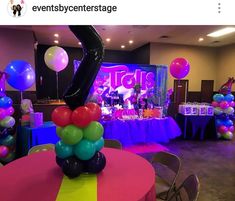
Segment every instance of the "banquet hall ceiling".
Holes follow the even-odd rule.
[[[139,47],[145,44],[154,42],[161,43],[167,43],[176,44],[191,45],[202,46],[217,47],[235,43],[235,33],[223,37],[215,38],[211,38],[206,35],[212,32],[225,27],[225,26],[214,25],[204,26],[179,26],[159,25],[154,26],[150,25],[127,25],[123,26],[109,25],[102,26],[100,25],[95,27],[101,36],[104,42],[105,48],[115,50],[121,50],[121,45],[125,45],[124,50],[130,51]],[[78,41],[68,28],[68,26],[7,26],[7,28],[20,29],[28,30],[34,32],[35,37],[39,44],[55,45],[54,42],[55,38],[53,34],[58,33],[59,35],[58,39],[61,46],[79,47]],[[204,37],[204,41],[198,42],[199,37]],[[110,42],[106,42],[106,38],[111,38]],[[133,40],[133,44],[128,43],[129,40]]]

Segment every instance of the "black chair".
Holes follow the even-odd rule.
[[[198,199],[200,184],[197,175],[191,175],[187,177],[179,187],[180,188],[177,188],[173,195],[171,195],[169,199],[166,201],[173,201],[177,200],[184,201],[196,201]]]
[[[157,152],[152,158],[151,162],[155,170],[156,174],[156,197],[159,199],[163,200],[167,200],[171,194],[171,192],[175,192],[176,187],[175,183],[178,176],[181,165],[181,162],[179,157],[171,153],[165,152]]]
[[[111,148],[122,149],[122,144],[117,140],[109,139],[105,139],[104,142],[104,147]]]

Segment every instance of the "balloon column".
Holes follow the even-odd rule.
[[[234,108],[235,104],[234,101],[234,97],[231,93],[231,88],[233,81],[231,81],[231,82],[226,88],[224,83],[220,89],[220,93],[214,95],[213,98],[212,106],[214,107],[214,112],[216,116],[216,120],[217,134],[218,138],[220,138],[230,140],[233,138],[233,134],[234,130],[233,121],[230,119],[233,119],[234,112]],[[230,82],[229,80],[227,83]]]
[[[81,42],[83,47],[84,56],[78,69],[74,76],[72,82],[64,95],[64,99],[68,106],[57,107],[52,114],[52,120],[57,126],[57,134],[61,139],[55,146],[57,164],[61,167],[64,174],[71,178],[79,176],[82,172],[95,173],[102,171],[106,164],[106,158],[100,151],[104,145],[104,139],[102,138],[103,132],[103,127],[98,121],[101,116],[101,108],[95,103],[88,103],[84,106],[83,106],[98,72],[103,58],[103,46],[100,37],[92,26],[69,26],[70,29]]]
[[[15,140],[13,136],[9,134],[9,132],[14,125],[15,123],[15,119],[11,116],[14,112],[14,108],[12,106],[12,100],[11,98],[6,96],[5,94],[5,79],[6,73],[1,72],[0,75],[1,90],[0,101],[0,162],[4,163],[8,163],[14,159],[14,148]]]

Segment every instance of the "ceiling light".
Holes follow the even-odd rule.
[[[124,49],[125,47],[125,45],[121,45],[121,48]]]
[[[80,45],[82,45],[82,43],[80,42],[77,43]]]
[[[112,40],[109,38],[107,38],[106,41],[109,42]]]
[[[56,33],[55,32],[54,37],[58,38],[60,36],[58,35],[60,34]]]
[[[198,42],[200,42],[204,41],[204,38],[200,37],[198,40]]]
[[[58,44],[60,42],[58,40],[54,40],[54,43]]]
[[[133,40],[129,40],[129,44],[133,44]]]
[[[218,37],[229,34],[235,32],[235,28],[233,27],[228,27],[221,29],[211,33],[206,36],[213,37]]]

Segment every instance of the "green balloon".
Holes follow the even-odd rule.
[[[7,128],[13,127],[15,124],[15,119],[14,118],[10,116],[6,116],[3,120],[0,121],[0,126]]]
[[[9,135],[5,138],[0,140],[0,144],[2,145],[9,146],[13,146],[15,144],[15,140],[13,136]]]
[[[5,158],[1,158],[0,161],[0,162],[7,163],[11,162],[15,157],[15,153],[13,152],[9,153]]]
[[[95,141],[99,140],[102,136],[104,131],[103,127],[100,123],[96,121],[92,121],[87,127],[83,129],[84,134],[84,138],[91,141]]]
[[[79,128],[73,125],[69,125],[65,127],[64,128],[61,133],[61,138],[64,143],[70,145],[74,145],[78,143],[82,138],[83,137],[83,133],[82,129]]]
[[[233,133],[229,131],[226,132],[226,133],[222,135],[223,138],[227,140],[231,140],[233,137]]]
[[[88,160],[92,158],[95,154],[96,150],[94,143],[93,143],[90,141],[84,139],[80,141],[74,148],[74,153],[79,159],[84,160]]]
[[[62,135],[63,127],[61,127],[57,126],[56,129],[56,133],[59,138],[62,138]]]
[[[59,158],[66,158],[73,155],[73,147],[69,145],[67,145],[61,141],[58,141],[55,146],[55,150],[56,154]]]
[[[100,151],[104,146],[104,140],[102,136],[101,138],[94,143],[96,150],[96,151]]]

